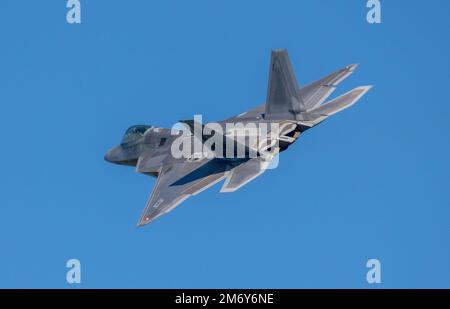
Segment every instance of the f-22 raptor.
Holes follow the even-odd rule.
[[[109,150],[105,156],[105,160],[118,164],[134,166],[137,172],[156,177],[156,184],[137,225],[144,225],[169,212],[186,199],[225,179],[220,192],[233,192],[263,173],[278,154],[288,148],[304,132],[322,122],[330,116],[351,106],[359,100],[372,86],[358,87],[330,101],[324,103],[342,81],[354,72],[357,65],[351,64],[321,79],[302,87],[297,82],[287,51],[282,49],[272,51],[269,72],[269,79],[266,103],[255,108],[225,120],[215,123],[215,129],[208,132],[219,135],[219,139],[215,139],[215,147],[210,147],[208,155],[199,154],[195,152],[187,156],[174,156],[173,144],[181,139],[203,145],[207,144],[203,129],[208,126],[200,125],[202,136],[196,136],[195,131],[198,124],[192,120],[180,121],[189,129],[189,133],[146,125],[135,125],[126,130],[120,145]],[[260,125],[278,125],[277,130],[267,130],[269,133],[256,130],[257,140],[251,140],[248,136],[238,141],[239,137],[249,124]],[[229,152],[223,150],[231,144],[243,147],[244,151],[238,156],[235,150]],[[244,124],[228,130],[230,124]],[[215,132],[222,128],[221,134]],[[216,140],[223,141],[223,145]],[[264,139],[262,135],[269,138]]]

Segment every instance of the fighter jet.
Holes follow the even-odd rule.
[[[286,49],[272,50],[270,65],[267,96],[266,103],[230,118],[216,123],[212,127],[208,124],[204,125],[195,120],[180,121],[182,129],[169,129],[145,125],[135,125],[126,130],[120,145],[109,150],[105,156],[105,161],[135,167],[136,171],[157,178],[154,188],[137,225],[142,226],[169,212],[190,196],[195,195],[225,179],[220,192],[234,192],[264,172],[275,158],[297,140],[299,136],[307,130],[319,124],[331,116],[353,105],[369,90],[372,86],[361,86],[329,101],[325,102],[343,80],[353,73],[357,65],[351,64],[323,78],[302,87],[298,84]],[[186,155],[174,154],[174,150],[180,149],[180,142],[192,142]],[[264,126],[270,129],[262,130],[257,126]],[[253,133],[245,136],[254,127]],[[200,151],[194,149],[200,144]],[[210,143],[213,135],[215,143]],[[235,148],[242,149],[239,153]]]

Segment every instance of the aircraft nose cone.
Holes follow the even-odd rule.
[[[105,154],[104,159],[105,161],[112,162],[111,156],[110,152],[111,154],[111,150],[110,150]]]
[[[117,161],[118,149],[116,148],[112,148],[105,154],[104,159],[105,160],[109,162],[114,163]]]

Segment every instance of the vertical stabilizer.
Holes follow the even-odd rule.
[[[300,91],[288,54],[286,49],[272,51],[269,75],[268,94],[265,109],[265,119],[272,120],[296,120],[296,115],[307,110],[301,96]]]

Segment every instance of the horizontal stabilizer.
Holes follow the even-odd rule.
[[[357,67],[357,64],[351,64],[342,69],[335,72],[302,88],[301,88],[300,92],[303,99],[307,108],[310,109],[320,105],[331,95],[339,84],[348,77],[352,74]]]
[[[231,171],[228,175],[221,189],[221,192],[233,192],[237,190],[243,186],[263,173],[266,169],[270,162],[265,161],[261,158],[254,158],[238,166]]]
[[[308,111],[309,116],[316,119],[330,116],[347,108],[351,106],[357,102],[362,96],[372,88],[372,86],[362,86],[352,90],[347,93],[332,100],[324,104],[314,108]]]

